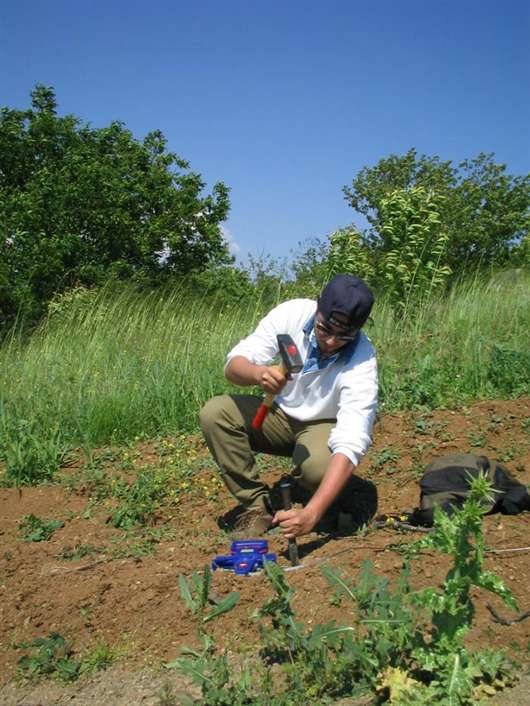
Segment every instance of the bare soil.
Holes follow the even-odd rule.
[[[230,535],[219,526],[234,504],[224,489],[211,484],[214,471],[202,443],[195,438],[194,472],[177,505],[162,507],[149,534],[135,539],[107,521],[113,504],[107,500],[93,505],[82,483],[70,489],[64,484],[18,489],[0,488],[0,705],[53,706],[66,703],[116,706],[120,704],[162,704],[187,683],[174,671],[163,671],[163,663],[178,656],[182,645],[196,645],[196,621],[180,599],[178,578],[209,563],[214,555],[229,553]],[[511,401],[484,401],[464,409],[386,415],[377,422],[373,444],[358,473],[376,483],[378,494],[378,514],[413,508],[419,501],[417,480],[424,466],[437,455],[459,451],[483,454],[503,462],[521,482],[530,483],[530,397]],[[342,610],[329,603],[330,590],[319,569],[326,561],[355,577],[363,560],[372,560],[378,573],[395,578],[403,563],[395,545],[417,539],[421,534],[390,529],[369,529],[364,534],[332,539],[313,534],[298,541],[304,567],[287,575],[296,592],[294,604],[298,617],[310,623],[346,619]],[[16,678],[18,660],[26,651],[15,645],[56,631],[71,641],[76,654],[84,655],[102,641],[119,650],[118,662],[105,672],[92,673],[69,686],[50,681],[35,685]],[[483,518],[487,547],[494,550],[521,550],[487,554],[486,567],[497,572],[516,595],[521,611],[528,611],[530,512],[515,516],[494,515]],[[263,575],[241,577],[218,571],[213,576],[213,595],[221,598],[236,589],[242,598],[234,610],[210,623],[210,630],[220,645],[238,652],[257,644],[257,627],[250,614],[270,597],[270,588]],[[487,602],[506,619],[515,617],[497,598],[476,591],[477,618],[468,640],[473,645],[507,648],[527,670],[530,644],[530,619],[507,625],[498,623],[486,607]],[[20,519],[29,514],[65,522],[48,541],[32,542],[20,541]],[[425,554],[413,564],[412,581],[418,587],[440,583],[449,563],[434,554]],[[134,469],[161,461],[159,442],[140,442],[130,451]],[[278,533],[270,535],[269,548],[279,554],[279,563],[287,569],[286,543]],[[276,459],[268,459],[263,473],[271,482],[283,471]],[[83,474],[81,455],[64,470],[65,477],[72,479]],[[519,695],[497,703],[530,703],[519,686]],[[92,547],[85,556],[67,559],[78,546]],[[104,470],[118,475],[122,472],[111,459]],[[151,553],[146,553],[146,536],[150,539]]]

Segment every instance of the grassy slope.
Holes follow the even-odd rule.
[[[82,446],[89,449],[110,441],[125,441],[134,437],[194,428],[200,405],[212,395],[229,389],[221,373],[226,352],[240,338],[249,332],[265,309],[258,300],[247,306],[226,306],[220,301],[192,299],[179,290],[162,296],[158,293],[139,295],[129,291],[114,295],[80,291],[57,304],[54,314],[26,343],[11,338],[0,350],[0,366],[4,374],[0,383],[0,423],[5,445],[31,431],[39,438],[69,446]],[[367,330],[378,350],[381,374],[382,408],[387,410],[418,405],[430,406],[455,405],[473,399],[516,396],[528,390],[530,337],[530,277],[502,277],[486,282],[467,282],[439,301],[434,299],[401,321],[384,301],[377,302],[372,325]]]

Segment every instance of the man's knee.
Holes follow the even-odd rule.
[[[303,487],[314,492],[318,487],[327,469],[331,456],[328,447],[319,450],[315,450],[304,458],[300,459],[293,473],[294,476]]]
[[[220,395],[209,400],[202,408],[199,413],[199,421],[201,428],[205,434],[216,426],[219,422],[225,409],[229,400],[229,395]]]

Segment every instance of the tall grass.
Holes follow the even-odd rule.
[[[58,302],[43,325],[26,341],[14,335],[0,347],[1,382],[0,387],[0,452],[5,458],[10,442],[29,428],[36,437],[60,439],[63,446],[91,448],[108,442],[129,440],[136,436],[196,429],[198,408],[209,398],[230,388],[222,374],[225,355],[232,345],[249,332],[266,309],[259,297],[247,305],[225,305],[221,299],[200,299],[182,290],[163,293],[155,292],[139,294],[133,290],[90,292],[82,290]],[[526,276],[461,283],[441,300],[432,299],[402,320],[383,299],[378,301],[368,333],[378,349],[383,409],[391,410],[416,405],[455,405],[471,399],[514,396],[528,392],[530,373],[530,279]]]
[[[530,275],[521,271],[494,274],[489,280],[482,280],[477,277],[456,284],[447,295],[432,298],[415,311],[410,310],[406,320],[396,320],[394,311],[383,301],[375,315],[375,323],[371,335],[378,349],[380,362],[382,405],[388,409],[398,409],[421,405],[432,407],[457,405],[475,399],[508,398],[530,393]]]
[[[107,291],[96,293],[80,290],[78,296],[59,306],[27,343],[13,336],[0,350],[0,362],[3,374],[0,386],[0,412],[4,418],[34,419],[42,429],[59,426],[65,439],[74,445],[91,446],[114,440],[129,439],[136,435],[195,428],[198,408],[205,399],[223,389],[222,366],[223,353],[238,339],[239,331],[252,326],[256,317],[252,310],[228,309],[219,301],[192,299],[182,292],[138,294],[129,289],[118,294]]]

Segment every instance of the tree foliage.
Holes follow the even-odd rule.
[[[396,189],[381,199],[380,207],[381,221],[378,241],[368,243],[358,231],[351,227],[339,231],[332,236],[329,259],[332,274],[342,271],[354,272],[371,283],[377,283],[393,303],[404,311],[410,302],[416,302],[444,284],[451,271],[447,263],[448,232],[441,222],[440,212],[443,207],[444,197],[435,194],[422,187],[415,187],[408,189]]]
[[[347,227],[339,229],[330,236],[330,246],[327,260],[329,264],[329,277],[342,272],[348,272],[359,276],[374,286],[377,281],[375,259],[372,250],[359,230],[352,225]]]
[[[403,156],[393,155],[379,161],[375,167],[365,167],[354,178],[351,185],[343,190],[347,201],[358,212],[366,217],[370,227],[362,235],[363,243],[376,253],[385,250],[388,244],[385,234],[387,212],[384,205],[395,191],[409,191],[419,186],[440,200],[437,206],[440,219],[439,229],[447,234],[446,264],[456,273],[486,264],[502,265],[517,258],[521,261],[527,256],[528,248],[524,243],[530,228],[530,175],[514,177],[506,173],[506,164],[495,163],[493,154],[480,153],[476,158],[463,161],[456,166],[435,156],[418,155],[413,148]]]
[[[443,198],[427,191],[422,187],[415,187],[409,190],[395,191],[381,201],[381,209],[383,220],[381,235],[385,245],[380,257],[379,268],[385,280],[385,289],[390,292],[395,302],[403,306],[412,299],[429,295],[433,290],[443,285],[451,270],[447,263],[447,255],[448,233],[441,223],[440,212],[443,205]]]
[[[0,325],[11,319],[17,310],[34,316],[51,296],[76,284],[89,285],[97,284],[112,276],[123,278],[140,275],[184,274],[231,261],[219,224],[226,218],[229,209],[228,188],[222,183],[215,184],[210,195],[203,196],[204,183],[200,175],[190,170],[187,162],[166,149],[166,142],[160,131],[152,131],[140,142],[120,121],[103,128],[94,128],[72,115],[58,116],[53,88],[37,85],[31,94],[32,107],[26,110],[2,108],[0,114]]]

